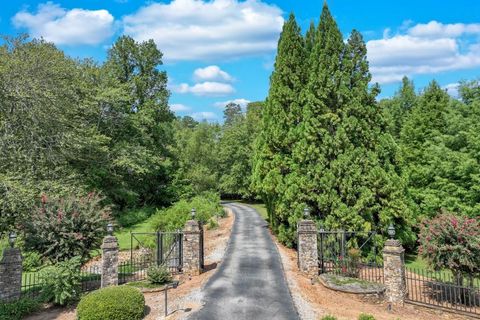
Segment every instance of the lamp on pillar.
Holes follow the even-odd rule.
[[[195,208],[192,208],[191,212],[191,216],[192,220],[195,220],[196,212]]]
[[[392,223],[390,223],[390,224],[387,231],[388,233],[388,234],[392,240],[394,239],[395,235],[396,234],[395,229]]]
[[[303,211],[304,218],[307,219],[308,219],[310,215],[310,211],[308,207],[305,207]]]
[[[9,233],[9,237],[8,240],[11,248],[14,248],[14,246],[17,236],[15,232],[13,231]]]
[[[112,237],[113,233],[114,228],[112,223],[110,221],[107,225],[107,232],[110,237],[111,235]]]

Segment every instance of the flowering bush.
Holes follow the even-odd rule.
[[[25,242],[26,249],[38,252],[45,258],[54,263],[71,259],[76,256],[81,257],[83,261],[88,258],[92,250],[99,247],[103,236],[105,235],[107,222],[110,218],[110,213],[109,209],[101,204],[103,198],[99,195],[95,193],[91,193],[84,197],[76,197],[72,196],[65,199],[50,199],[46,195],[42,195],[41,202],[39,206],[35,208],[31,220],[24,222]]]
[[[443,213],[432,219],[426,220],[422,223],[419,239],[420,244],[419,251],[420,255],[426,259],[435,270],[448,269],[452,271],[458,281],[466,274],[476,274],[480,273],[480,218],[468,218],[447,213]]]

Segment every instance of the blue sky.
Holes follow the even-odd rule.
[[[26,32],[35,37],[43,36],[73,57],[92,57],[100,62],[105,59],[106,51],[119,35],[128,34],[139,40],[153,38],[164,54],[164,68],[169,74],[169,87],[172,93],[170,105],[178,115],[191,115],[200,120],[221,121],[223,106],[230,101],[245,103],[264,99],[268,91],[269,77],[272,71],[276,45],[283,21],[293,11],[304,31],[311,20],[318,22],[323,0],[309,1],[277,0],[259,1],[215,0],[207,1],[197,0],[153,1],[125,0],[63,0],[45,1],[3,1],[0,5],[0,33],[13,35]],[[455,95],[455,84],[461,79],[478,79],[480,75],[480,1],[470,0],[444,1],[432,0],[376,1],[329,0],[328,4],[346,38],[354,27],[365,35],[373,79],[381,84],[383,97],[391,96],[396,90],[403,75],[411,77],[419,90],[434,78]]]

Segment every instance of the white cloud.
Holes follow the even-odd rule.
[[[276,6],[264,3],[259,0],[249,0],[245,1],[233,0],[213,0],[209,1],[197,0],[174,0],[169,3],[152,3],[139,9],[136,13],[127,16],[123,18],[124,32],[138,40],[154,39],[159,48],[164,52],[166,60],[206,60],[229,59],[272,52],[276,48],[279,35],[284,21],[281,10]]]
[[[448,71],[467,69],[480,66],[480,43],[476,43],[470,39],[465,40],[461,36],[477,32],[476,24],[467,25],[461,24],[444,25],[437,22],[431,22],[427,24],[418,24],[410,28],[403,34],[397,34],[391,37],[387,31],[383,39],[367,41],[368,56],[371,66],[373,81],[381,83],[388,83],[400,81],[404,75],[411,76],[421,74],[433,74]]]
[[[58,5],[51,2],[48,2],[43,4],[39,4],[36,13],[31,13],[25,10],[18,12],[12,19],[14,26],[18,28],[26,28],[32,37],[42,37],[49,41],[59,44],[85,44],[92,45],[101,43],[110,37],[114,31],[114,17],[106,10],[91,10],[77,9],[66,10]]]
[[[229,82],[233,81],[233,77],[226,72],[222,70],[217,66],[216,65],[212,65],[204,68],[199,68],[194,71],[194,79],[197,81],[224,81]]]
[[[232,103],[232,102],[241,106],[243,108],[241,109],[246,109],[246,107],[251,101],[241,98],[240,99],[236,99],[224,101],[221,101],[214,103],[214,106],[220,108],[224,108],[227,104]]]
[[[207,81],[205,82],[199,83],[192,85],[192,86],[186,83],[183,83],[179,85],[171,85],[170,88],[173,92],[185,94],[186,93],[191,93],[198,96],[224,96],[235,92],[235,89],[229,84],[217,82],[211,82]]]
[[[171,104],[170,106],[170,110],[174,112],[183,112],[190,111],[191,109],[191,108],[182,104]]]
[[[196,120],[199,121],[208,120],[214,120],[218,119],[218,115],[212,112],[195,112],[197,113],[192,113],[190,116]]]
[[[459,98],[459,83],[451,83],[444,86],[444,89],[446,89],[448,94],[452,97],[455,98]]]
[[[461,23],[449,24],[443,24],[439,22],[435,21],[431,21],[426,24],[418,24],[408,30],[408,33],[413,36],[422,37],[456,37],[460,36],[464,34],[480,34],[480,23],[466,24]]]

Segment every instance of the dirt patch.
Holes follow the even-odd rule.
[[[287,248],[276,241],[277,246],[281,256],[289,286],[301,319],[306,320],[316,320],[325,315],[334,315],[340,320],[357,320],[360,313],[373,314],[377,320],[391,320],[395,319],[408,320],[465,320],[470,318],[451,313],[406,304],[402,307],[396,307],[391,311],[388,310],[388,305],[375,299],[370,296],[364,296],[339,292],[326,288],[316,280],[301,274],[297,266],[297,255],[295,250]]]
[[[204,244],[205,254],[205,270],[201,275],[190,277],[187,275],[180,275],[175,278],[181,282],[176,289],[168,289],[168,319],[183,319],[192,312],[200,308],[202,299],[201,288],[213,274],[220,263],[223,257],[233,225],[234,219],[234,213],[229,209],[227,217],[218,220],[219,228],[212,230],[205,230]],[[147,313],[145,320],[164,319],[164,291],[150,293],[144,293]],[[26,318],[26,320],[75,320],[75,307],[69,308],[50,308],[39,313]],[[95,260],[90,263],[95,265]]]

